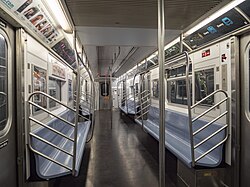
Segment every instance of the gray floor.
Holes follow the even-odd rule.
[[[79,177],[75,178],[71,176],[64,177],[50,181],[50,187],[131,187],[151,187],[158,186],[158,142],[149,135],[142,131],[142,129],[126,116],[120,115],[120,111],[114,111],[112,116],[113,120],[112,127],[111,129],[111,116],[110,111],[101,111],[96,113],[96,126],[93,139],[86,147]],[[171,154],[167,153],[167,158],[171,163],[168,168],[166,178],[167,187],[173,187],[176,180],[176,176],[175,158]]]

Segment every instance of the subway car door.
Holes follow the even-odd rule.
[[[107,110],[111,109],[110,94],[110,86],[109,81],[105,81],[107,82],[100,82],[100,90],[99,94],[100,92],[99,99],[99,109],[102,110]]]
[[[240,42],[240,65],[241,87],[241,95],[240,99],[241,99],[240,105],[241,110],[240,115],[241,123],[240,121],[241,129],[241,143],[240,148],[241,152],[240,163],[240,186],[242,187],[249,186],[250,182],[250,97],[250,45],[250,33],[247,34],[241,37]]]
[[[15,33],[13,29],[5,23],[0,20],[0,173],[1,171],[0,180],[0,186],[5,187],[13,187],[17,186],[17,169],[16,146],[16,129],[14,117],[15,113],[14,114],[15,109],[13,101],[14,91],[14,87],[15,83],[13,78],[14,74],[13,68],[15,51]]]

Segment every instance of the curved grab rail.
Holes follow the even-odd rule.
[[[94,78],[90,70],[85,64],[84,62],[83,64],[83,60],[80,58],[79,53],[75,53],[77,54],[77,59],[81,61],[79,62],[81,62],[83,66],[86,70],[90,78],[91,82],[91,90],[93,94],[93,98],[95,99],[95,95],[96,95],[95,91],[95,87]],[[86,143],[90,142],[93,137],[95,126],[95,117],[94,119],[95,113],[95,107],[93,107],[92,110],[92,115],[91,126],[91,130],[90,135],[86,142],[88,142]],[[75,47],[76,49],[76,46]]]
[[[57,130],[41,122],[33,117],[30,116],[31,111],[30,113],[31,108],[30,105],[37,107],[50,115],[51,115],[69,125],[73,127],[76,134],[77,134],[77,124],[74,124],[61,117],[56,115],[52,112],[32,101],[33,96],[38,95],[42,95],[46,97],[48,99],[50,99],[70,110],[74,112],[76,112],[76,110],[66,105],[60,101],[54,98],[48,94],[40,91],[36,91],[29,95],[27,102],[27,116],[28,128],[29,140],[28,138],[29,143],[28,143],[30,150],[39,155],[61,166],[69,170],[74,174],[76,165],[75,167],[76,162],[72,162],[72,167],[70,167],[57,161],[57,160],[51,158],[32,147],[31,141],[31,137],[33,137],[67,154],[73,158],[74,161],[76,158],[76,152],[71,153],[52,143],[38,136],[31,132],[31,125],[30,121],[32,121],[37,124],[69,140],[73,142],[73,150],[76,149],[76,143],[77,141],[75,135],[73,139],[64,134]],[[89,120],[80,114],[79,113],[77,118],[81,117],[84,119]]]
[[[29,100],[35,95],[36,95],[40,94],[43,95],[48,98],[54,101],[67,108],[75,112],[76,112],[76,109],[74,109],[70,107],[58,100],[48,94],[41,91],[37,91],[33,92],[33,93],[29,95],[28,100],[29,103],[33,105],[32,103],[35,103]],[[78,114],[78,116],[83,118],[87,120],[89,120],[83,116],[84,115]],[[53,115],[52,112],[51,112],[47,110],[48,111],[44,111],[51,114],[52,115]],[[44,107],[42,107],[38,105],[39,107],[40,109],[40,107],[42,108]],[[56,117],[55,115],[54,117]]]
[[[224,139],[219,142],[211,148],[197,158],[194,157],[196,156],[192,156],[192,166],[195,166],[196,161],[197,162],[211,152],[221,145],[226,142],[229,136],[228,130],[229,126],[229,99],[228,95],[225,90],[219,89],[220,90],[216,90],[207,96],[190,107],[190,109],[194,109],[196,107],[204,101],[209,98],[219,93],[220,93],[224,94],[225,98],[220,101],[209,108],[203,112],[199,115],[192,119],[191,117],[191,123],[190,121],[191,126],[192,140],[194,139],[194,136],[201,132],[214,123],[223,117],[226,116],[226,124],[204,139],[197,143],[191,147],[192,151],[193,151],[206,142],[222,131],[226,129],[227,131],[225,136]],[[217,107],[221,105],[226,102],[226,108],[224,112],[203,126],[198,129],[194,132],[193,131],[192,127],[194,122],[201,118],[211,111]]]
[[[123,79],[117,82],[117,92],[119,92],[119,86],[121,83],[122,82],[126,79]],[[119,99],[120,93],[118,93],[117,96],[118,103],[118,107],[120,107],[120,106],[119,103],[120,105]]]
[[[7,94],[4,92],[0,92],[0,95],[3,95],[4,97],[4,99],[3,104],[0,105],[0,109],[1,108],[7,104],[6,100]]]

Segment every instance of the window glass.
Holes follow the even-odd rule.
[[[107,83],[101,83],[101,95],[104,96],[109,96],[109,84]]]
[[[68,99],[70,102],[73,98],[73,94],[72,89],[73,91],[72,86],[72,80],[68,79]]]
[[[195,100],[196,102],[199,101],[207,96],[213,92],[214,92],[214,68],[210,68],[212,69],[203,70],[195,72]],[[203,105],[207,105],[210,106],[214,104],[214,96],[211,97],[202,102]]]
[[[167,71],[167,78],[172,78],[184,76],[186,75],[186,66],[183,66],[181,67],[168,70]],[[192,73],[192,64],[190,64],[189,69],[189,75],[193,74]]]
[[[178,104],[187,105],[187,101],[186,80],[186,66],[182,66],[180,67],[179,67],[167,70],[167,99],[169,103],[173,103]],[[189,82],[190,88],[191,102],[192,104],[192,84],[191,77],[190,77],[192,74],[192,64],[190,64],[189,69]]]
[[[173,103],[187,105],[187,96],[186,85],[186,81],[184,77],[183,79],[179,80],[173,80],[167,81],[167,98],[169,103]],[[192,90],[191,79],[190,81],[190,85],[191,97],[191,102],[192,100]]]
[[[152,96],[155,98],[159,98],[159,80],[158,79],[154,79],[152,82]]]
[[[0,131],[4,129],[6,127],[8,115],[8,107],[7,82],[7,59],[8,57],[7,52],[8,54],[7,48],[7,44],[5,39],[1,34],[0,37]]]
[[[51,78],[50,77],[48,86],[49,88],[49,95],[60,101],[61,101],[61,85],[62,85],[61,81]],[[57,104],[54,100],[50,99],[49,102],[49,108],[55,107]]]
[[[47,75],[47,71],[43,69],[36,66],[33,66],[33,91],[40,91],[46,93],[47,93],[47,78],[46,80]],[[40,94],[36,94],[35,96],[34,94],[34,102],[44,108],[48,107],[47,106],[47,102],[46,97]],[[33,107],[33,111],[34,113],[39,111],[42,110],[37,107]]]
[[[135,94],[139,93],[139,84],[137,83],[135,83]]]

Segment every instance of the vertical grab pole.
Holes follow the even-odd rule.
[[[183,33],[181,33],[180,36],[180,53],[184,52],[183,51]]]
[[[126,96],[126,101],[125,99],[126,104],[125,102],[127,110],[127,115],[128,113],[128,99],[129,93],[127,93],[127,79],[128,75],[126,73],[125,82]]]
[[[134,105],[135,117],[136,115],[136,95],[135,91],[136,93],[135,84],[135,79],[137,75],[137,74],[136,72],[133,78],[133,88],[134,92],[133,93],[134,101]]]
[[[76,85],[76,111],[75,120],[74,137],[74,141],[73,154],[73,158],[72,175],[75,176],[76,176],[76,169],[75,171],[76,163],[76,157],[77,141],[78,125],[79,112],[80,94],[80,73],[79,58],[77,53],[76,40],[76,31],[74,31],[74,42],[76,57],[77,68]]]
[[[189,57],[187,52],[184,52],[184,53],[186,57],[186,85],[187,99],[188,111],[188,115],[189,121],[188,119],[189,124],[189,128],[190,142],[191,152],[192,164],[193,168],[195,166],[195,162],[194,147],[193,131],[192,124],[192,118],[191,103],[192,103],[191,99],[191,95],[189,79]]]
[[[159,100],[160,116],[159,141],[159,186],[161,187],[165,187],[165,90],[164,77],[164,73],[165,67],[164,69],[165,58],[164,49],[165,29],[165,25],[164,4],[164,0],[158,0],[158,44],[159,58],[158,56],[159,62],[159,81],[160,89]]]
[[[112,81],[113,83],[112,79],[113,81],[112,76],[112,70],[109,66],[110,76],[110,103],[111,107],[110,105],[111,109],[111,114],[110,112],[111,116],[111,128],[112,130],[113,121],[112,123],[113,116],[112,111],[113,113],[113,89],[112,85],[113,87]]]

